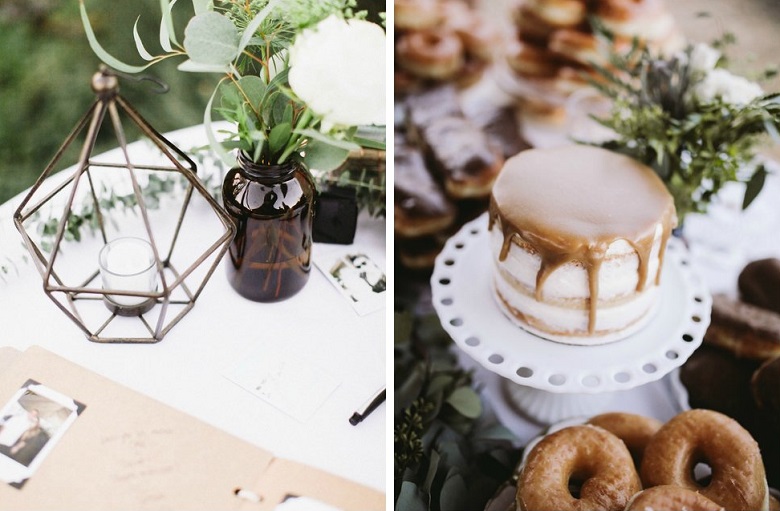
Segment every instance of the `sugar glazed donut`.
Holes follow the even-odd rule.
[[[662,423],[656,419],[635,414],[615,412],[598,415],[590,419],[587,423],[603,428],[621,439],[626,445],[638,470],[641,464],[645,449],[651,438],[661,427]]]
[[[396,28],[404,30],[422,30],[437,26],[442,21],[443,15],[441,5],[438,0],[394,0],[394,23]]]
[[[517,504],[519,511],[616,510],[623,510],[633,495],[641,490],[640,481],[632,462],[630,454],[623,442],[614,435],[599,427],[591,425],[579,425],[565,428],[546,436],[535,445],[529,454],[518,479]],[[579,496],[575,497],[568,486],[580,484]]]
[[[673,485],[696,491],[729,510],[753,510],[766,509],[768,504],[768,490],[764,468],[757,443],[739,423],[727,416],[710,410],[697,409],[681,413],[666,423],[653,437],[646,448],[641,467],[642,482],[646,488],[663,485]],[[693,478],[694,467],[700,463],[707,463],[712,469],[711,481],[704,487]]]
[[[399,66],[417,76],[430,79],[446,80],[455,76],[462,67],[464,62],[464,49],[463,42],[454,32],[446,30],[431,29],[426,31],[412,32],[401,35],[396,44],[397,62]]]
[[[724,508],[701,494],[694,491],[675,486],[665,485],[663,486],[658,486],[647,489],[637,494],[632,498],[625,511],[670,510],[703,511],[723,511]]]

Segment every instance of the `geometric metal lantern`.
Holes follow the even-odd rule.
[[[236,229],[234,223],[197,177],[197,166],[187,155],[155,130],[118,93],[118,78],[103,65],[91,80],[96,100],[69,135],[14,214],[14,222],[43,280],[43,291],[85,334],[91,342],[157,343],[191,310],[233,239]],[[70,222],[80,201],[89,204],[93,213],[89,218],[97,235],[90,240],[83,238],[75,251]],[[138,287],[140,275],[131,271],[121,278],[113,278],[113,268],[101,268],[101,264],[132,265],[140,256],[148,257],[151,285]],[[149,186],[161,183],[182,187],[181,193],[153,198],[168,203],[166,208],[150,207]],[[99,134],[111,128],[119,147],[98,157],[92,155]],[[130,155],[125,129],[135,130],[150,141],[143,156]],[[57,220],[51,247],[43,241],[37,221],[46,210]],[[121,212],[108,211],[104,196],[120,197],[115,189],[126,188]],[[84,136],[84,140],[74,166],[68,167],[63,155],[78,150],[77,138]],[[71,172],[59,173],[66,178],[56,185],[52,176],[64,168],[71,168]],[[128,245],[120,250],[117,239],[138,240],[137,246]],[[109,244],[117,255],[106,255]],[[164,212],[178,211],[177,219]],[[169,206],[172,201],[181,201],[181,206]],[[106,119],[110,120],[110,127],[102,127]],[[112,218],[113,214],[123,214],[121,219]]]

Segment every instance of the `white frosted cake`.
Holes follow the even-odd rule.
[[[490,202],[489,236],[493,258],[494,289],[497,302],[504,313],[519,326],[549,340],[578,345],[600,344],[625,338],[643,327],[651,318],[656,308],[665,248],[676,218],[673,200],[660,178],[648,167],[630,158],[599,148],[578,145],[525,151],[507,161],[494,186]]]

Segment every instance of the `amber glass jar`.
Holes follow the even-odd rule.
[[[223,204],[236,223],[237,233],[229,248],[228,279],[234,289],[248,299],[261,302],[275,302],[291,297],[303,288],[308,279],[311,267],[312,227],[314,211],[315,186],[307,169],[299,162],[293,161],[278,165],[264,165],[253,162],[247,155],[240,153],[237,159],[237,166],[228,172],[223,184]]]

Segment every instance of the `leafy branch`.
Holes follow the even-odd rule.
[[[780,126],[780,94],[762,95],[746,102],[727,101],[724,97],[700,98],[698,88],[707,78],[712,69],[698,69],[693,66],[696,48],[692,46],[668,59],[654,57],[648,49],[635,43],[629,52],[611,54],[609,67],[595,67],[598,77],[591,84],[613,104],[609,116],[594,119],[615,134],[615,138],[599,144],[605,148],[628,155],[652,167],[667,186],[674,198],[678,216],[682,220],[687,213],[695,212],[702,213],[725,183],[732,181],[746,182],[746,191],[743,208],[748,207],[762,189],[767,170],[755,162],[756,147],[767,134],[776,137]],[[727,34],[712,46],[723,48],[733,43],[733,37]],[[725,78],[742,86],[758,87],[726,72]],[[722,65],[727,59],[721,55],[717,64]],[[601,32],[608,41],[612,35]]]
[[[417,317],[401,312],[395,316],[395,407],[394,446],[395,510],[434,510],[481,509],[500,484],[509,479],[520,452],[512,447],[514,436],[485,411],[478,393],[474,387],[471,374],[460,367],[455,356],[450,350],[451,340],[443,330],[436,315]]]

